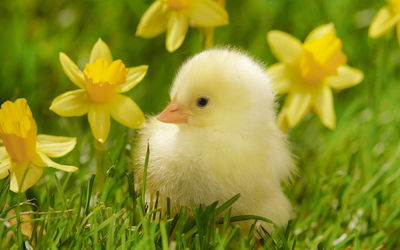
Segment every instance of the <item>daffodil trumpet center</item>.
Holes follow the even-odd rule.
[[[102,58],[98,58],[95,62],[91,64],[87,64],[83,72],[85,77],[86,85],[86,89],[89,97],[91,101],[98,103],[102,103],[108,101],[115,92],[115,88],[126,81],[128,71],[127,69],[121,60],[117,60],[110,63]]]
[[[29,107],[27,104],[25,99],[18,99],[13,103],[9,101],[2,104],[0,111],[0,137],[12,161],[16,163],[26,163],[31,161],[35,157],[36,151],[36,125]]]
[[[171,8],[175,10],[181,10],[187,8],[191,1],[192,0],[160,0],[165,3]]]
[[[334,33],[328,33],[321,37],[313,39],[304,43],[303,46],[303,52],[298,62],[298,70],[300,75],[305,82],[311,84],[316,84],[321,82],[325,77],[330,76],[337,75],[337,70],[339,66],[345,64],[347,60],[346,56],[342,50],[342,43],[340,39],[336,37]]]

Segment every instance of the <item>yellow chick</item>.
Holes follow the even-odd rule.
[[[149,203],[159,190],[159,205],[164,209],[166,205],[166,197],[170,197],[172,213],[178,212],[181,206],[190,207],[201,204],[210,204],[215,201],[224,202],[240,192],[240,198],[233,206],[231,215],[257,215],[266,217],[279,226],[284,226],[290,218],[291,206],[281,189],[281,183],[288,180],[294,166],[290,152],[287,147],[286,136],[277,128],[273,90],[269,79],[266,75],[263,67],[246,55],[230,49],[211,49],[194,56],[181,67],[174,81],[170,94],[171,102],[158,116],[149,119],[140,134],[136,154],[135,175],[140,184],[142,180],[146,149],[149,144],[150,153],[147,177],[147,199]],[[274,226],[264,223],[264,227],[271,231]],[[241,224],[247,228],[252,222]]]

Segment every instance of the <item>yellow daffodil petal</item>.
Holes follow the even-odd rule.
[[[271,79],[271,80],[273,87],[277,93],[282,94],[289,92],[290,88],[292,84],[292,73],[287,64],[283,63],[278,63],[273,65],[267,69],[267,74]]]
[[[277,120],[278,120],[278,124],[281,130],[285,132],[288,131],[289,125],[288,126],[287,115],[287,108],[282,108],[282,109],[279,114]]]
[[[322,25],[316,28],[312,31],[309,34],[305,40],[305,42],[315,39],[320,38],[327,34],[336,34],[335,28],[333,24],[331,23],[323,25]]]
[[[25,164],[14,164],[12,168],[11,175],[10,186],[10,190],[14,192],[24,192],[35,184],[40,178],[43,172],[43,168],[39,167],[29,164],[23,163]]]
[[[143,124],[145,120],[143,112],[141,110],[132,99],[123,95],[116,95],[113,100],[111,107],[111,115],[115,120],[124,125],[130,128],[136,129],[140,128]]]
[[[1,171],[0,174],[0,179],[6,178],[9,174],[8,170],[4,170],[6,171]]]
[[[94,63],[95,63],[97,59],[102,58],[107,62],[110,63],[113,61],[112,54],[108,46],[102,39],[98,39],[98,40],[93,47],[90,55],[90,59],[89,63],[93,64]]]
[[[188,19],[183,12],[172,12],[170,18],[168,22],[168,28],[167,32],[166,47],[169,52],[172,52],[179,48],[183,42],[185,38],[188,28]]]
[[[0,146],[0,161],[4,160],[2,159],[7,159],[7,154],[6,150],[4,146]]]
[[[216,2],[212,0],[204,0],[200,1],[195,1],[190,11],[190,20],[194,22],[195,25],[205,27],[211,27],[224,25],[228,24],[228,15],[225,9],[221,5]]]
[[[88,118],[91,129],[92,132],[94,136],[99,142],[104,143],[106,140],[108,136],[110,128],[110,115],[107,107],[102,106],[104,105],[99,105],[97,106],[93,106],[90,110],[88,114]]]
[[[278,30],[274,30],[267,33],[267,40],[273,54],[279,61],[284,62],[292,63],[299,58],[302,52],[302,45],[300,41],[296,38],[287,33]]]
[[[326,83],[333,88],[338,89],[343,89],[348,88],[354,86],[358,84],[362,81],[364,76],[362,71],[355,68],[353,68],[347,65],[343,65],[345,66],[340,66],[338,69],[338,73],[336,76],[332,76],[325,79]]]
[[[390,7],[384,7],[379,10],[377,14],[372,21],[369,28],[368,32],[368,36],[372,38],[376,38],[379,37],[391,28],[397,23],[400,21],[400,15],[393,15],[389,8]]]
[[[41,134],[37,136],[37,149],[38,151],[43,153],[50,157],[61,157],[70,152],[75,147],[76,143],[76,138],[70,137],[55,136],[49,135]]]
[[[287,100],[286,99],[287,105],[287,120],[289,127],[295,127],[301,120],[305,115],[310,108],[312,99],[310,93],[298,92],[293,92],[295,93],[290,93]]]
[[[6,154],[3,158],[0,154],[0,179],[2,179],[8,176],[9,174],[9,170],[11,166],[9,161],[6,156]],[[0,152],[5,151],[4,147],[2,150],[0,147]],[[5,152],[3,153],[5,154]]]
[[[335,129],[336,123],[334,108],[332,91],[329,86],[323,85],[325,86],[321,87],[319,91],[315,94],[313,102],[313,107],[315,111],[318,115],[322,123],[327,127],[331,129]]]
[[[52,103],[49,109],[58,114],[59,115],[68,117],[73,116],[82,116],[88,112],[88,104],[86,90],[82,89],[78,89],[80,90],[69,91],[55,98]]]
[[[72,172],[78,170],[78,168],[74,166],[66,165],[59,164],[53,161],[47,156],[43,153],[42,152],[38,152],[36,159],[34,161],[38,166],[45,167],[50,167],[64,171],[68,172]]]
[[[63,69],[65,73],[72,82],[76,85],[81,88],[84,88],[85,82],[83,73],[73,61],[65,54],[61,52],[59,55],[59,59]]]
[[[126,82],[122,84],[118,85],[116,89],[118,93],[123,93],[128,91],[135,87],[144,77],[146,75],[148,68],[148,66],[146,65],[140,65],[142,66],[133,67],[128,69],[127,77],[126,78]]]
[[[168,6],[160,1],[155,1],[149,8],[141,18],[136,31],[136,35],[145,38],[151,38],[156,36],[162,33],[166,30],[167,26],[168,14]]]

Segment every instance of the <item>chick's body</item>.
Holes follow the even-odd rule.
[[[267,217],[278,225],[285,225],[289,219],[291,206],[281,189],[281,183],[288,179],[293,166],[291,157],[285,141],[285,137],[278,128],[275,121],[274,98],[269,80],[260,66],[247,56],[235,51],[224,49],[213,49],[198,54],[183,65],[174,82],[171,92],[172,103],[156,118],[150,118],[145,127],[141,132],[136,154],[135,175],[141,182],[146,151],[149,144],[150,154],[147,181],[147,188],[149,200],[159,190],[159,205],[165,209],[166,197],[170,197],[173,214],[182,206],[190,207],[201,204],[209,204],[215,201],[223,202],[240,192],[241,197],[233,206],[232,215],[252,214]],[[272,225],[263,225],[270,229]]]

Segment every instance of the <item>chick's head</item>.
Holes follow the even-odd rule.
[[[203,52],[188,60],[180,69],[174,81],[170,94],[171,102],[166,108],[158,117],[161,122],[172,123],[188,127],[210,127],[226,129],[247,126],[253,123],[260,123],[260,117],[266,117],[268,121],[274,122],[273,95],[269,81],[262,67],[248,56],[236,51],[228,49],[212,49]]]

